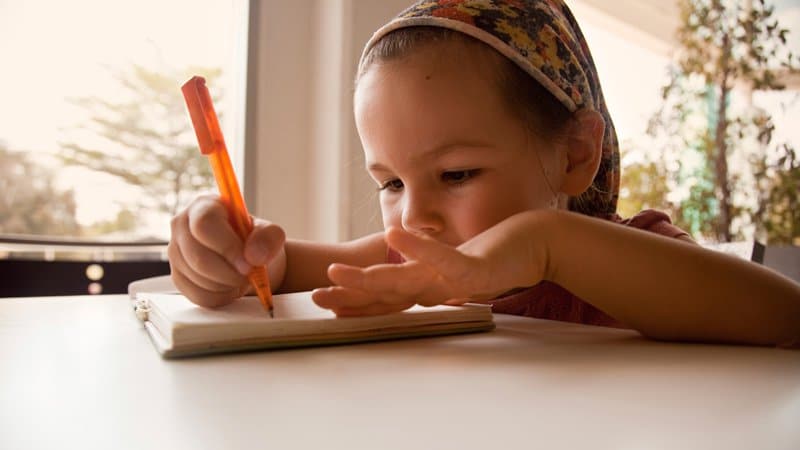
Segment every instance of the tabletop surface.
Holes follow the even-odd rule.
[[[800,351],[740,346],[673,344],[646,340],[634,332],[495,314],[497,330],[486,333],[329,347],[243,353],[165,361],[156,352],[125,295],[0,299],[0,449],[76,448],[136,449],[365,448],[372,449],[605,448],[626,449],[649,448],[800,449]]]

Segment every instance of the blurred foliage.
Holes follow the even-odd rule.
[[[759,184],[759,208],[756,215],[759,226],[765,231],[770,243],[793,243],[800,246],[800,189],[800,160],[794,148],[785,145],[781,154],[784,155],[771,162],[766,156],[753,161],[755,174]]]
[[[665,200],[669,192],[665,165],[657,161],[647,161],[627,166],[624,172],[624,185],[621,189],[617,210],[622,217],[631,217],[644,209],[656,209],[663,210],[670,209],[670,205]],[[626,186],[633,186],[637,189],[633,192]]]
[[[131,234],[137,229],[137,217],[135,213],[128,209],[123,209],[118,212],[116,217],[112,220],[99,221],[83,228],[83,235],[89,237],[103,236],[107,237],[116,233],[127,233]]]
[[[179,74],[154,71],[135,65],[129,72],[115,74],[120,86],[120,100],[114,102],[95,97],[74,99],[72,101],[90,113],[90,119],[77,128],[78,136],[89,136],[93,139],[79,138],[61,144],[60,157],[64,164],[80,166],[110,175],[140,188],[143,194],[140,198],[128,199],[124,204],[172,215],[191,197],[213,186],[213,179],[209,164],[199,151],[196,140],[180,89],[182,83],[195,74],[202,74],[211,87],[221,73],[220,69],[190,68]],[[110,231],[129,226],[131,217],[120,217],[116,220],[99,225]],[[219,103],[219,98],[214,98],[215,103]]]
[[[76,220],[76,205],[73,190],[59,191],[52,185],[53,175],[51,171],[29,160],[27,153],[10,151],[5,145],[0,144],[0,190],[3,194],[0,198],[0,234],[30,234],[60,236],[73,236],[79,233],[80,228]]]
[[[798,236],[798,162],[791,144],[772,142],[774,127],[769,113],[752,106],[734,108],[731,103],[735,97],[749,98],[749,92],[782,90],[781,76],[799,72],[800,59],[786,47],[788,33],[773,16],[775,8],[761,0],[753,0],[750,6],[746,2],[730,0],[680,0],[681,25],[677,35],[679,43],[669,74],[669,80],[662,90],[663,103],[650,122],[649,133],[665,146],[657,150],[664,160],[640,162],[627,167],[623,176],[623,205],[652,205],[668,211],[677,225],[692,232],[695,238],[725,242],[743,238],[748,226],[756,226],[756,236],[773,244],[790,242]],[[751,162],[750,174],[735,169],[734,158]],[[667,201],[667,192],[678,192],[681,200]],[[655,181],[657,176],[664,176],[664,181]],[[745,95],[732,96],[734,90]]]

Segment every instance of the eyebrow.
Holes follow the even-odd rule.
[[[492,146],[487,143],[478,141],[454,141],[438,146],[426,151],[419,155],[418,159],[435,159],[452,152],[462,149],[486,149]],[[376,162],[368,162],[367,167],[368,170],[388,171],[390,170],[383,164]]]

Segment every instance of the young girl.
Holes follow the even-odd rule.
[[[615,213],[620,171],[616,134],[603,99],[594,63],[573,15],[561,0],[442,0],[418,2],[374,34],[362,54],[354,98],[356,123],[364,149],[367,169],[379,188],[384,232],[341,244],[324,244],[287,239],[278,225],[256,218],[253,234],[243,244],[228,225],[226,211],[216,197],[202,196],[173,219],[169,255],[174,283],[191,300],[208,308],[232,302],[249,290],[245,276],[254,265],[268,264],[273,290],[283,292],[314,289],[313,301],[341,316],[397,312],[413,305],[458,304],[470,301],[488,301],[496,312],[635,329],[648,337],[668,340],[746,343],[791,346],[800,342],[800,285],[758,265],[701,248],[659,212],[646,211],[624,222]]]

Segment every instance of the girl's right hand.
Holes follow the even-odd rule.
[[[205,195],[197,198],[184,210],[171,220],[171,238],[167,248],[172,280],[180,292],[196,304],[207,307],[217,307],[225,305],[246,294],[250,288],[246,275],[255,266],[268,264],[272,289],[277,290],[285,270],[285,234],[282,228],[267,221],[254,218],[254,227],[246,242],[242,242],[229,223],[227,210],[217,196]]]

